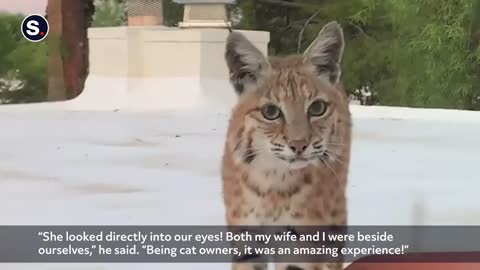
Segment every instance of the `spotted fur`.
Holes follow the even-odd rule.
[[[293,55],[288,57],[267,59],[244,36],[237,32],[232,32],[227,42],[226,58],[230,71],[233,86],[238,94],[238,102],[232,112],[226,140],[222,168],[223,188],[227,225],[347,225],[346,188],[350,156],[351,134],[351,119],[346,95],[339,82],[340,73],[340,61],[343,51],[343,33],[338,23],[332,22],[324,27],[317,38],[303,55]],[[295,269],[308,270],[341,269],[341,264],[319,264],[277,264],[277,270]],[[234,270],[266,270],[265,264],[243,264],[233,264]],[[273,105],[280,109],[280,116],[272,121],[266,118],[264,108],[269,105]],[[314,101],[325,105],[325,112],[318,116],[310,114]]]

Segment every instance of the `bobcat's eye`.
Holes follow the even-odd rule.
[[[313,102],[308,109],[308,113],[310,116],[314,116],[318,117],[324,115],[327,109],[327,104],[323,101],[319,100],[314,102]]]
[[[281,116],[281,112],[279,108],[277,106],[270,104],[266,104],[261,110],[261,112],[264,118],[268,120],[274,120],[280,117]]]

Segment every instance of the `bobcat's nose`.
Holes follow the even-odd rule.
[[[295,154],[300,155],[305,151],[308,146],[309,142],[307,140],[303,139],[304,140],[293,140],[288,143],[289,147]]]

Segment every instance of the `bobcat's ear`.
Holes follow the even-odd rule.
[[[335,84],[338,82],[341,75],[341,68],[340,64],[344,49],[344,40],[343,31],[340,25],[335,20],[325,25],[319,33],[318,36],[307,49],[304,54],[305,60],[310,62],[315,68],[319,75],[328,79],[330,83]]]
[[[238,95],[241,95],[250,86],[257,84],[263,78],[267,75],[270,69],[270,65],[267,59],[260,50],[255,47],[244,35],[238,32],[231,32],[227,38],[226,47],[225,58],[229,71],[230,77],[230,81]]]

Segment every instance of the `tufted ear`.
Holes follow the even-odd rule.
[[[270,65],[267,59],[260,50],[255,47],[244,35],[238,32],[231,32],[227,38],[226,47],[225,58],[230,74],[230,81],[238,95],[240,95],[250,86],[257,84],[262,78],[266,76],[270,69]]]
[[[326,78],[333,84],[338,82],[341,75],[341,68],[340,64],[344,49],[344,40],[343,31],[340,25],[335,20],[325,25],[319,33],[318,36],[307,49],[304,54],[305,60],[311,63],[315,68],[319,76]]]

